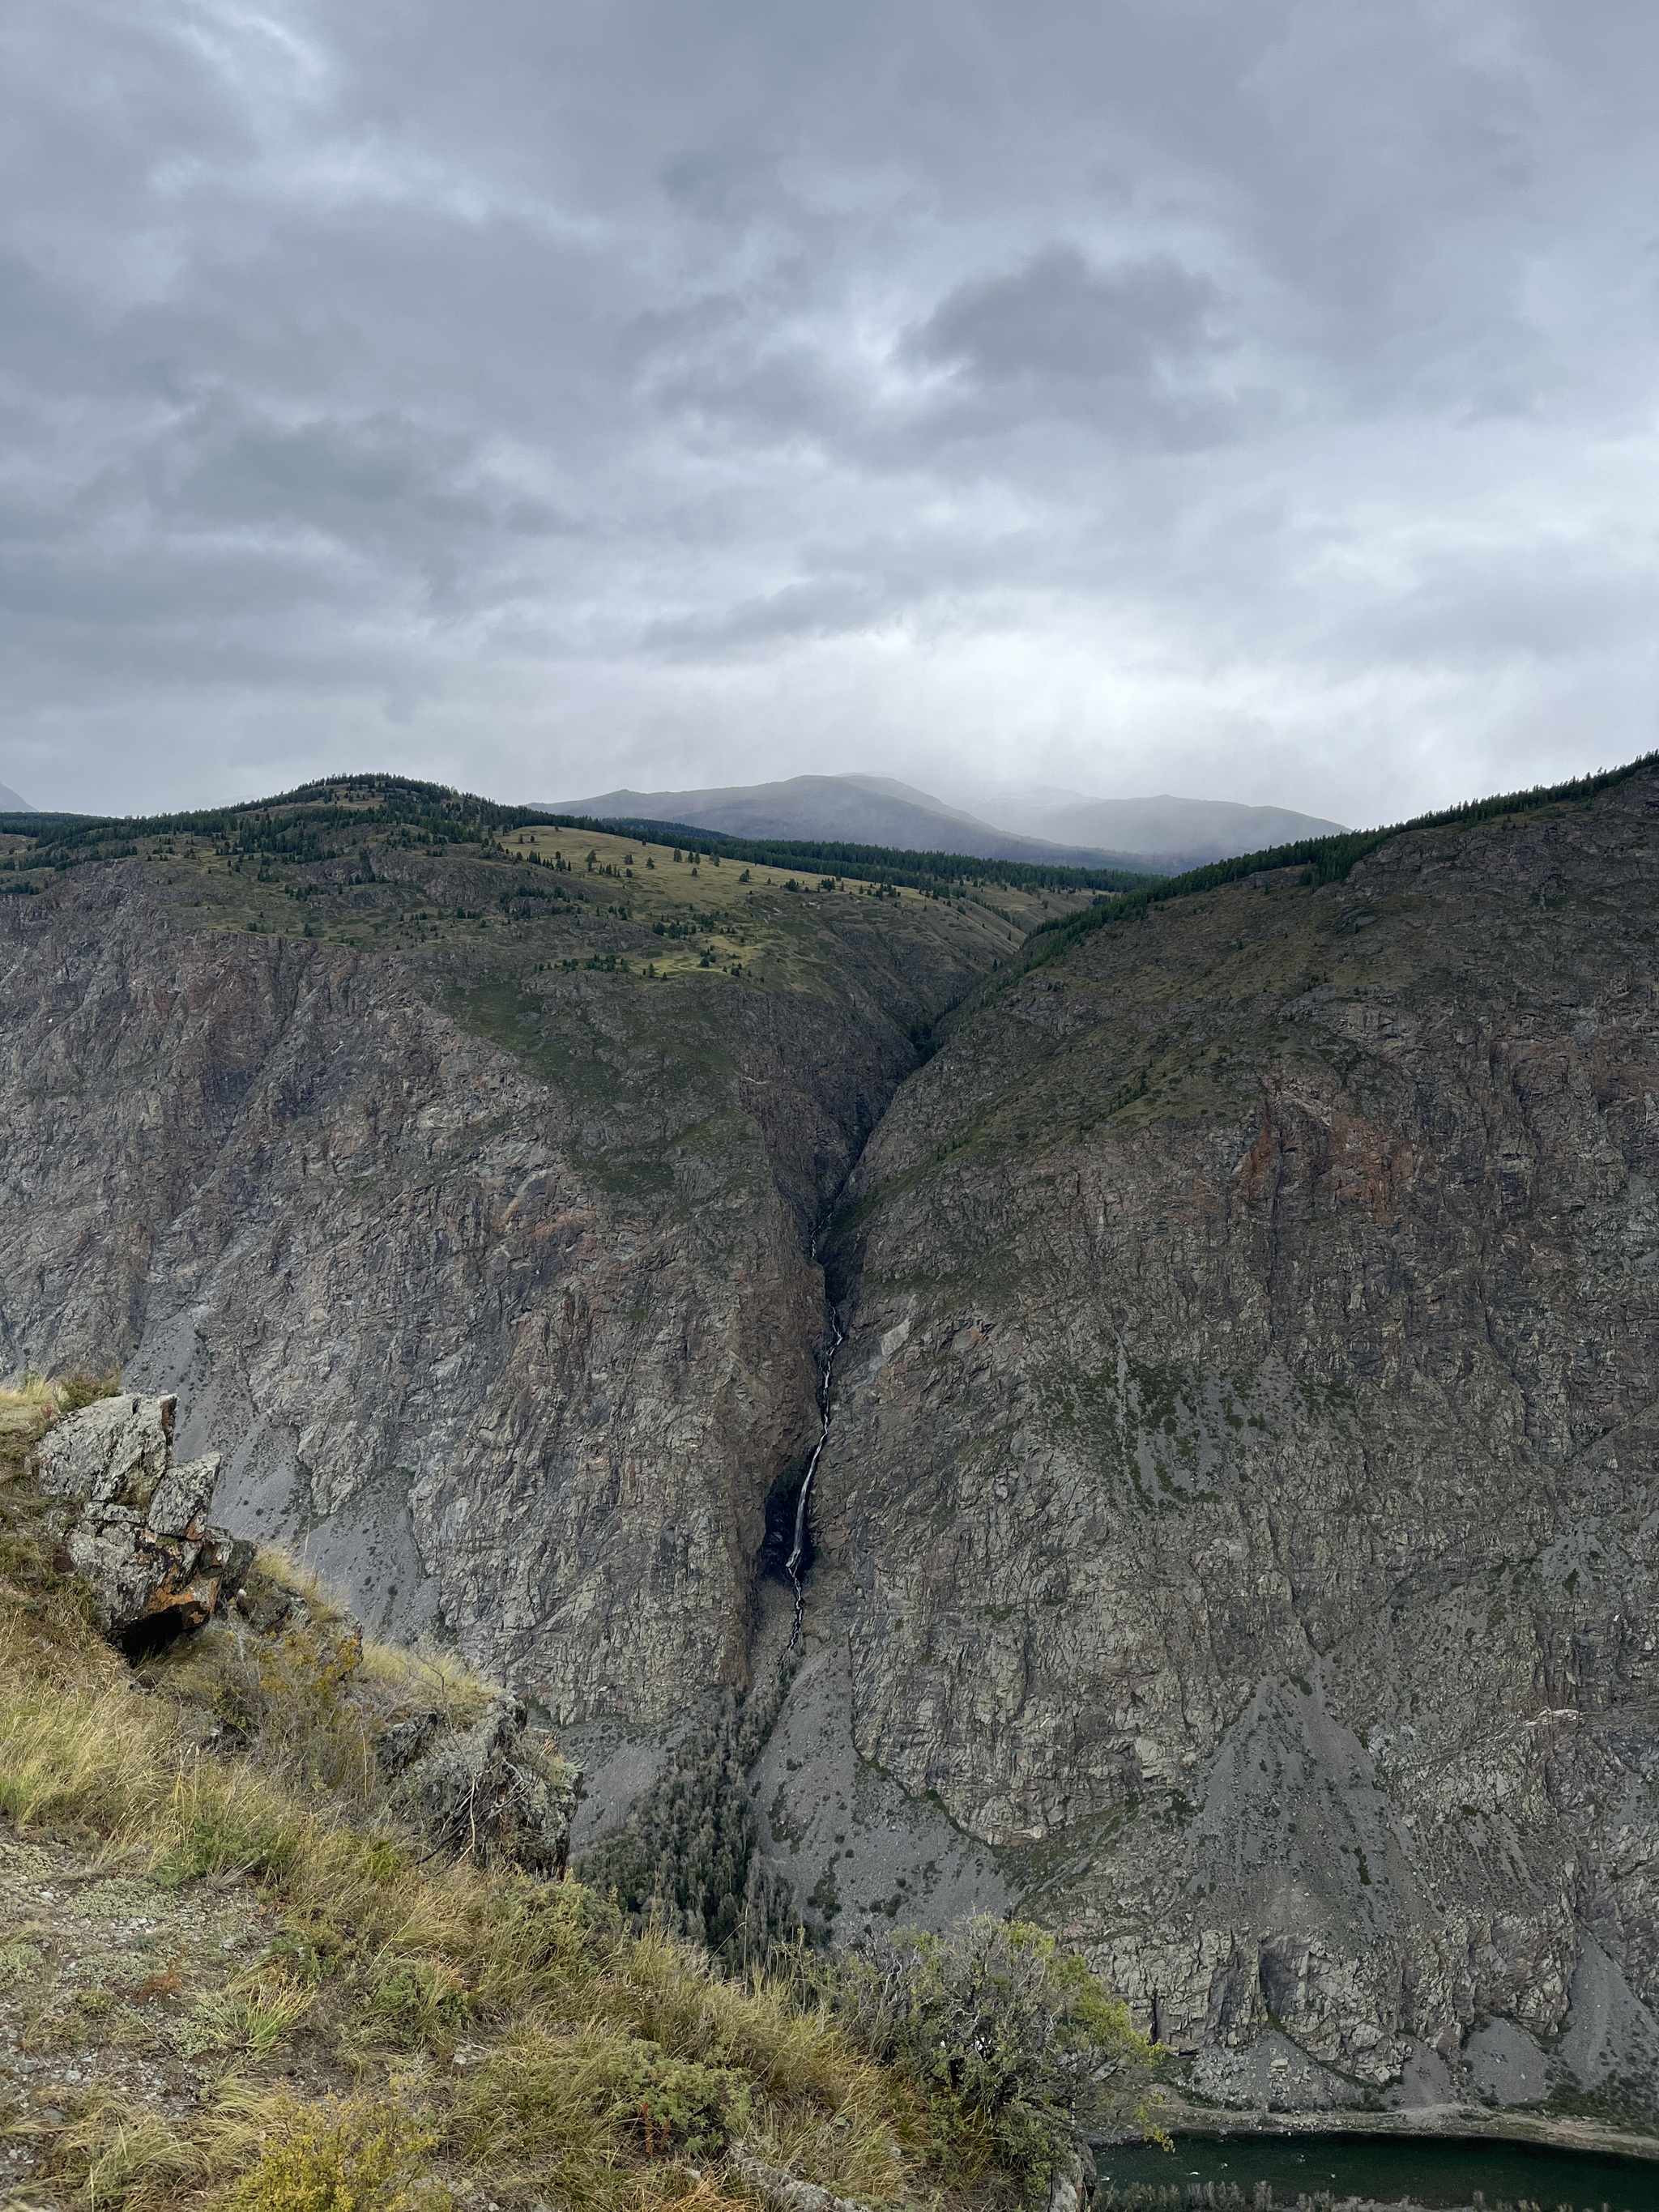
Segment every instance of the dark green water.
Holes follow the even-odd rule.
[[[1469,2205],[1478,2189],[1490,2203],[1525,2199],[1551,2212],[1559,2205],[1614,2212],[1659,2212],[1659,2163],[1483,2140],[1331,2136],[1238,2136],[1228,2138],[1180,2137],[1172,2154],[1146,2145],[1101,2148],[1097,2152],[1101,2191],[1138,2184],[1185,2189],[1197,2183],[1231,2183],[1249,2195],[1259,2182],[1267,2181],[1281,2204],[1321,2191],[1389,2202],[1407,2199],[1425,2207]]]

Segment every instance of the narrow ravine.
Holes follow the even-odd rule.
[[[838,1303],[830,1296],[827,1278],[823,1293],[833,1337],[823,1357],[817,1394],[820,1428],[797,1494],[791,1547],[784,1567],[795,1595],[792,1630],[782,1656],[786,1662],[796,1649],[804,1625],[805,1582],[802,1563],[807,1543],[807,1518],[814,1476],[828,1440],[833,1419],[832,1395],[836,1357],[846,1340]],[[811,1235],[809,1249],[810,1262],[817,1266],[819,1243],[879,1127],[905,1088],[929,1060],[935,1045],[917,1051],[914,1065],[901,1079],[860,1139],[856,1154]],[[933,1040],[939,1024],[966,1001],[966,991],[941,1008],[924,1026],[923,1036]]]
[[[835,1358],[845,1338],[836,1304],[831,1300],[828,1304],[834,1337],[823,1357],[818,1390],[820,1433],[808,1462],[797,1497],[792,1547],[785,1565],[795,1595],[793,1626],[784,1656],[793,1653],[800,1636],[804,1619],[805,1584],[800,1568],[806,1533],[806,1517],[812,1480],[829,1437],[832,1419],[831,1398]],[[815,1231],[810,1255],[816,1264],[817,1237]]]

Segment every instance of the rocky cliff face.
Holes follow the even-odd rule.
[[[655,981],[529,957],[547,945],[451,939],[425,953],[377,954],[293,935],[194,927],[199,884],[134,860],[79,871],[43,896],[0,904],[0,1081],[8,1129],[0,1168],[0,1364],[16,1370],[121,1360],[130,1385],[178,1389],[190,1411],[181,1448],[223,1454],[218,1511],[234,1524],[303,1540],[370,1624],[412,1631],[429,1622],[563,1720],[617,1707],[644,1718],[673,1711],[704,1684],[745,1679],[752,1584],[769,1489],[815,1429],[815,1355],[824,1315],[810,1228],[916,1053],[907,1032],[987,965],[983,929],[933,902],[789,901],[781,921],[799,957],[779,988],[704,974]],[[381,855],[405,880],[384,896],[483,902],[467,869]]]
[[[986,1847],[1010,1893],[1083,1942],[1166,2039],[1210,2054],[1211,2088],[1226,2090],[1230,2049],[1282,2029],[1310,2100],[1440,2092],[1485,2049],[1464,2039],[1489,2015],[1530,2051],[1532,2095],[1551,2078],[1539,2051],[1567,2024],[1619,2010],[1628,2033],[1584,2060],[1582,2080],[1652,2066],[1659,1951],[1659,1013],[1655,982],[1659,776],[1648,771],[1585,803],[1395,838],[1335,885],[1270,873],[1098,930],[983,1006],[904,1088],[859,1163],[832,1267],[848,1308],[831,1441],[820,1470],[810,1694],[843,1668],[842,1720],[799,1728],[772,1810],[776,1848],[807,1887],[837,1856],[827,1822],[837,1725],[866,1765]]]
[[[1659,1055],[1654,979],[1659,775],[1646,770],[1588,799],[1391,839],[1336,884],[1276,871],[1106,925],[976,1005],[921,1066],[909,1035],[1006,953],[1002,926],[937,902],[770,901],[771,951],[729,915],[741,975],[600,973],[632,921],[596,903],[557,924],[589,958],[506,959],[520,921],[428,941],[431,911],[478,912],[477,863],[387,852],[325,885],[361,937],[428,902],[383,949],[210,926],[154,855],[94,869],[0,912],[2,1361],[14,1367],[122,1358],[131,1385],[178,1390],[194,1412],[180,1449],[224,1452],[223,1516],[303,1531],[371,1622],[458,1634],[470,1656],[590,1730],[593,1826],[627,1812],[698,1696],[776,1657],[790,1604],[758,1570],[768,1501],[811,1440],[824,1312],[810,1227],[841,1189],[829,1269],[847,1328],[811,1521],[816,1544],[799,1673],[754,1778],[769,1853],[834,1929],[1019,1903],[1080,1942],[1213,2094],[1295,2104],[1589,2093],[1651,2112],[1659,1996]]]

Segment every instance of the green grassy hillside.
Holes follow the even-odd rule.
[[[714,968],[760,982],[795,984],[811,971],[816,914],[836,934],[849,923],[918,926],[917,908],[944,909],[988,966],[1034,926],[1085,908],[1099,888],[1079,872],[1016,869],[943,878],[877,851],[824,862],[815,852],[769,864],[757,846],[725,853],[730,841],[699,838],[699,848],[558,821],[391,777],[343,778],[246,807],[115,823],[11,820],[0,836],[0,890],[33,896],[73,870],[121,860],[138,860],[191,921],[208,927],[281,933],[386,952],[414,952],[439,945],[488,945],[531,964],[595,965],[658,977]]]

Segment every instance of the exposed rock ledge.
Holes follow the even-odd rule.
[[[216,1455],[176,1463],[172,1452],[177,1398],[119,1393],[62,1416],[35,1448],[33,1468],[40,1490],[60,1501],[57,1534],[59,1564],[87,1582],[100,1631],[137,1657],[195,1632],[253,1640],[307,1633],[325,1640],[346,1696],[362,1656],[362,1631],[348,1615],[318,1621],[303,1599],[254,1570],[255,1544],[207,1521],[221,1464]],[[477,1720],[461,1728],[425,1705],[378,1711],[373,1689],[360,1685],[357,1698],[397,1804],[429,1840],[434,1851],[487,1862],[501,1858],[554,1880],[563,1877],[580,1782],[578,1769],[531,1741],[526,1705],[498,1692]]]
[[[41,1489],[67,1504],[59,1549],[63,1564],[86,1581],[93,1593],[101,1632],[127,1644],[153,1641],[204,1625],[222,1600],[234,1595],[252,1561],[255,1547],[205,1521],[221,1467],[216,1455],[175,1464],[171,1456],[177,1397],[120,1395],[96,1401],[59,1420],[35,1449],[34,1470]]]

